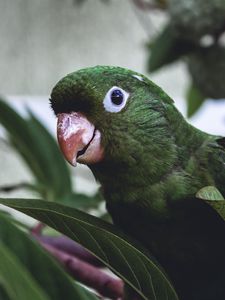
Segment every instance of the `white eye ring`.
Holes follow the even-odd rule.
[[[121,88],[116,86],[113,86],[106,94],[106,95],[103,101],[103,105],[106,111],[113,113],[115,113],[119,112],[125,107],[127,100],[129,96],[129,93],[125,91]]]

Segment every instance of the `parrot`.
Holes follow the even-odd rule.
[[[197,198],[196,193],[205,186],[215,186],[225,197],[225,138],[203,132],[189,124],[175,106],[173,101],[163,90],[142,74],[124,68],[111,66],[96,66],[82,69],[67,75],[56,84],[51,93],[50,104],[57,118],[57,136],[60,149],[68,162],[74,166],[78,163],[87,165],[101,186],[101,191],[106,203],[106,207],[115,225],[143,245],[157,260],[171,280],[180,300],[225,300],[225,222],[213,208],[204,201]]]

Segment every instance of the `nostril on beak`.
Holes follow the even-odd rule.
[[[68,115],[65,121],[66,124],[64,125],[67,127],[71,126],[70,125],[70,117]]]

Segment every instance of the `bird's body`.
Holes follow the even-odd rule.
[[[71,124],[72,117],[87,120],[94,125],[95,130],[89,142],[85,142],[85,127],[73,132],[78,145],[74,154],[77,160],[88,165],[96,178],[101,184],[108,211],[111,215],[115,224],[138,240],[152,253],[167,272],[175,287],[181,300],[225,300],[225,223],[213,209],[201,200],[194,197],[197,191],[207,185],[215,185],[225,197],[225,147],[223,138],[207,134],[189,125],[175,108],[172,101],[163,91],[142,75],[121,68],[111,67],[97,67],[86,69],[70,74],[59,82],[54,89],[52,95],[52,106],[55,112],[59,117],[58,134],[62,149],[66,154],[67,159],[71,161],[71,144],[65,136],[65,125]]]

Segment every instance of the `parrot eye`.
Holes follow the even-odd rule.
[[[120,111],[125,107],[129,94],[121,88],[117,87],[112,87],[107,93],[104,99],[103,104],[105,109],[109,112],[116,113]]]

